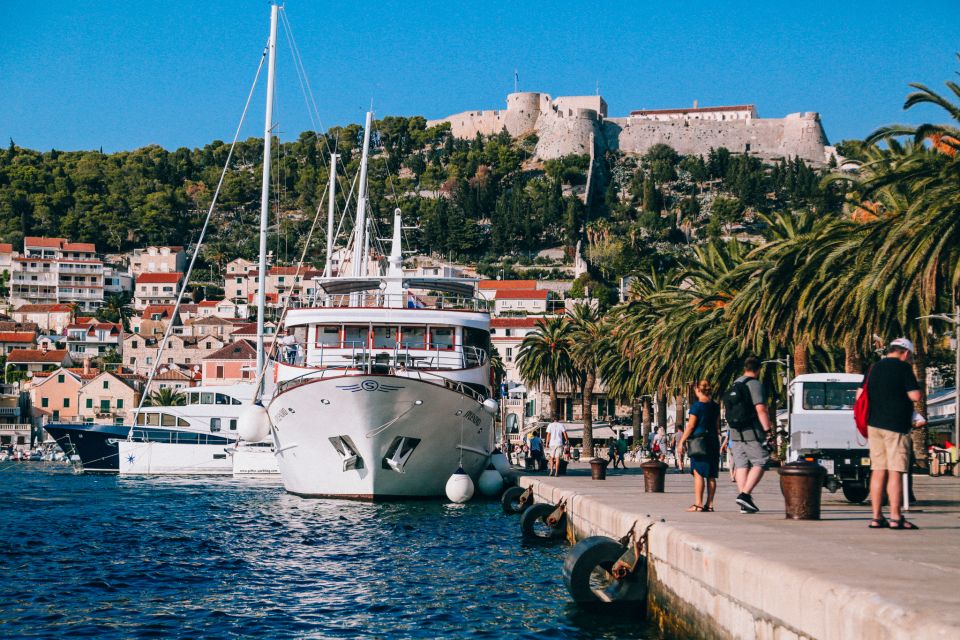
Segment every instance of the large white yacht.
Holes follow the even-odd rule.
[[[442,496],[447,478],[460,466],[476,479],[493,451],[493,417],[497,404],[490,399],[489,318],[485,301],[474,297],[475,280],[405,277],[402,270],[400,209],[396,209],[388,271],[379,276],[317,278],[319,295],[310,307],[289,310],[285,327],[296,339],[295,357],[273,363],[276,388],[268,409],[280,471],[286,490],[302,496],[371,499]],[[364,246],[362,234],[354,235],[355,246]]]

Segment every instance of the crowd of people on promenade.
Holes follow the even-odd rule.
[[[769,465],[774,445],[774,423],[768,411],[766,391],[759,378],[761,361],[752,355],[743,360],[743,373],[721,397],[727,428],[721,426],[721,404],[715,400],[716,390],[709,380],[700,380],[693,389],[696,400],[688,409],[685,426],[668,435],[662,427],[652,432],[646,445],[651,459],[664,460],[670,455],[680,471],[684,471],[684,459],[689,460],[689,472],[693,477],[694,501],[687,510],[691,512],[714,512],[718,478],[724,457],[729,461],[731,478],[738,490],[735,502],[741,513],[750,514],[760,512],[752,495]],[[899,338],[890,343],[886,355],[869,369],[856,393],[858,399],[865,393],[869,401],[865,416],[871,465],[870,498],[873,517],[868,527],[913,530],[918,526],[906,519],[901,511],[904,474],[909,472],[911,445],[910,432],[918,420],[913,406],[920,398],[919,386],[910,364],[915,348],[909,339]],[[561,423],[555,420],[546,427],[545,441],[534,433],[522,450],[535,460],[536,469],[548,468],[551,475],[559,475],[562,463],[576,457],[570,446],[568,434]],[[607,458],[609,466],[626,468],[629,444],[622,432],[607,442]],[[889,519],[882,512],[885,499],[889,506]]]

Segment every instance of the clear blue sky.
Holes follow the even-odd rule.
[[[685,106],[698,98],[700,105],[755,103],[762,118],[798,111],[819,111],[830,141],[863,136],[880,125],[942,118],[936,110],[901,111],[908,82],[922,82],[939,89],[960,67],[954,53],[960,46],[949,26],[960,17],[957,0],[939,3],[667,2],[490,2],[342,2],[291,0],[285,6],[317,99],[323,127],[362,121],[365,108],[374,99],[377,114],[437,117],[464,110],[502,108],[518,68],[521,88],[557,95],[593,94],[598,80],[612,115],[623,115],[634,109]],[[208,0],[193,2],[50,1],[5,3],[0,28],[0,141],[38,149],[130,149],[153,143],[169,148],[201,145],[215,139],[230,139],[268,32],[269,5],[264,0]],[[278,119],[284,139],[311,127],[282,33],[278,61]],[[262,88],[243,134],[262,134]]]

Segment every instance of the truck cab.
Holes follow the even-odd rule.
[[[861,503],[869,494],[870,461],[868,443],[857,431],[853,415],[856,392],[862,383],[863,376],[859,374],[832,373],[798,375],[790,384],[791,404],[789,428],[788,462],[803,459],[816,462],[827,470],[825,487],[832,492],[842,489],[845,499],[855,503]]]

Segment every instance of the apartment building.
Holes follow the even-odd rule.
[[[28,304],[20,306],[11,313],[14,322],[34,324],[42,331],[62,335],[66,327],[73,322],[74,314],[74,307],[68,304],[58,304]]]
[[[153,369],[159,359],[161,366],[176,365],[188,368],[194,365],[199,365],[205,357],[221,348],[226,344],[224,340],[216,336],[191,336],[171,335],[162,354],[158,355],[161,336],[146,336],[138,334],[127,334],[123,340],[123,364],[135,373],[146,375]]]
[[[177,297],[183,276],[182,272],[173,272],[169,273],[141,273],[136,277],[134,295],[134,309],[143,310],[152,305],[175,305]]]
[[[81,360],[86,357],[93,358],[100,357],[112,350],[122,353],[122,325],[118,323],[100,322],[91,317],[79,317],[73,324],[66,326],[66,339],[67,349],[74,360]]]
[[[138,376],[119,374],[104,371],[83,383],[79,391],[79,416],[87,421],[110,419],[117,424],[123,424],[128,421],[131,412],[139,405],[144,380]]]
[[[242,258],[238,258],[226,264],[224,276],[224,293],[227,298],[237,304],[246,304],[250,294],[256,290],[256,271],[254,262]],[[252,269],[254,274],[253,279],[248,278]]]
[[[12,305],[68,303],[83,311],[93,311],[102,306],[104,293],[103,264],[97,257],[95,245],[90,243],[75,243],[63,238],[28,237],[24,238],[24,250],[22,255],[12,257],[12,269],[10,287]]]

